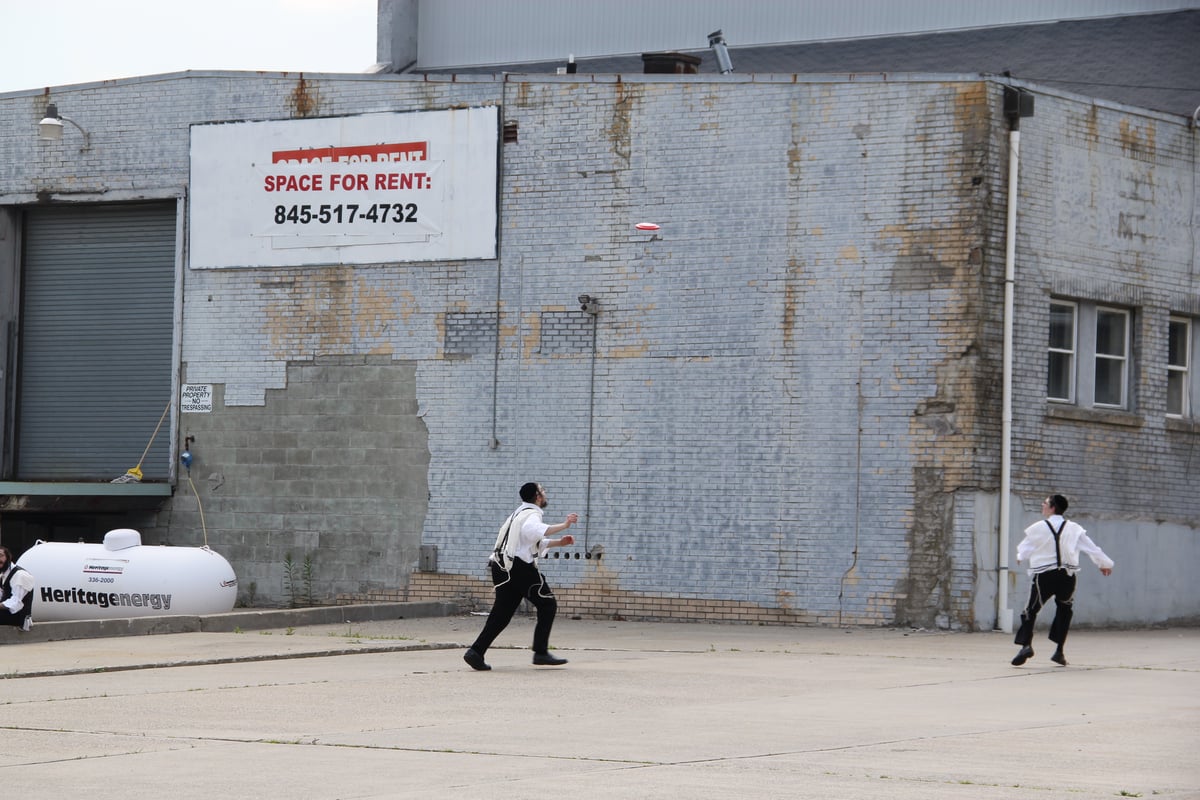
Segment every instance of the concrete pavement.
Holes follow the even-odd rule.
[[[280,616],[261,627],[86,638],[0,640],[0,783],[6,796],[113,798],[565,798],[923,798],[1200,798],[1200,629],[1074,632],[1066,650],[1072,666],[1060,668],[1047,661],[1052,648],[1039,630],[1036,657],[1019,669],[1008,664],[1015,650],[1006,634],[559,620],[554,631],[555,653],[571,659],[565,668],[534,668],[530,662],[531,617],[519,616],[487,655],[492,672],[474,672],[461,661],[461,652],[483,625],[481,616],[431,616],[290,624],[305,618]]]

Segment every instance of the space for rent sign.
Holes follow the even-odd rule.
[[[498,108],[484,107],[425,112],[368,114],[346,117],[195,125],[191,128],[189,262],[192,268],[261,267],[375,263],[495,258],[496,254],[496,204]]]

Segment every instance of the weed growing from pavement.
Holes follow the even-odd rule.
[[[284,564],[284,590],[289,600],[289,607],[293,608],[316,605],[313,589],[314,574],[315,570],[313,557],[311,553],[305,554],[302,564],[298,565],[290,552],[285,555]]]

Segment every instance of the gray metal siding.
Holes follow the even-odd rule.
[[[757,0],[752,3],[722,0],[608,0],[604,3],[551,1],[500,3],[489,0],[420,0],[418,23],[418,67],[423,69],[554,60],[565,62],[569,54],[586,57],[670,50],[707,50],[707,34],[721,28],[730,46],[742,46],[851,39],[1165,11],[1197,7],[1195,0],[1010,0],[1004,3],[965,3],[958,0],[928,0],[900,3],[890,0]],[[408,14],[388,19],[403,25],[411,24]]]
[[[138,463],[171,397],[172,331],[174,287],[176,216],[174,203],[34,208],[25,213],[24,282],[17,420],[17,478],[23,480],[113,480]],[[165,421],[141,467],[146,479],[166,479],[169,469],[169,424]]]

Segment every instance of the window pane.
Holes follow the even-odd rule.
[[[1184,378],[1186,373],[1171,370],[1168,374],[1167,399],[1167,413],[1173,415],[1182,416],[1184,412]]]
[[[1050,352],[1049,357],[1049,369],[1047,391],[1047,396],[1052,399],[1071,401],[1071,383],[1072,359],[1069,354]]]
[[[1074,328],[1074,306],[1056,304],[1052,303],[1050,311],[1049,348],[1063,350],[1074,350],[1073,338]]]
[[[1122,312],[1117,312],[1100,309],[1097,312],[1097,335],[1096,350],[1099,355],[1125,356],[1125,332],[1127,315]]]
[[[1095,403],[1099,405],[1122,406],[1123,402],[1124,361],[1098,357],[1096,361],[1095,382]]]
[[[1169,324],[1169,347],[1168,364],[1175,367],[1188,368],[1188,349],[1187,345],[1188,333],[1188,322],[1179,320],[1172,320]]]

